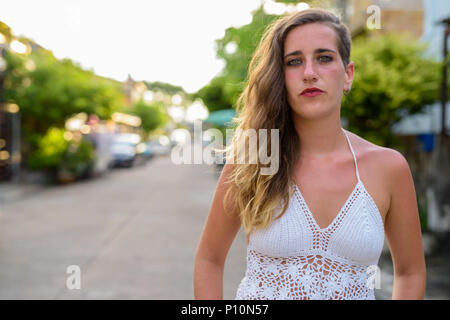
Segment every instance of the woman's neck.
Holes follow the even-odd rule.
[[[341,118],[332,117],[319,120],[310,121],[306,121],[302,119],[296,119],[294,123],[300,142],[300,158],[323,159],[345,152],[347,143],[344,132],[342,130],[340,119]]]

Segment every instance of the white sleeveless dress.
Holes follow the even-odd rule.
[[[343,130],[354,159],[357,182],[352,192],[330,225],[321,229],[316,222],[297,185],[293,186],[295,190],[290,200],[288,209],[282,217],[273,221],[267,229],[253,231],[250,235],[247,250],[247,267],[245,275],[237,290],[236,299],[281,299],[285,300],[296,299],[341,299],[374,300],[374,287],[379,276],[377,266],[384,242],[384,225],[379,211],[374,201],[360,180],[356,157],[347,133]]]

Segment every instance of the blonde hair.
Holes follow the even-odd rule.
[[[263,129],[279,129],[279,167],[277,173],[270,175],[260,175],[260,169],[264,166],[258,161],[252,163],[247,160],[255,155],[246,155],[245,163],[232,166],[227,182],[233,185],[234,192],[229,187],[224,198],[224,203],[231,203],[233,210],[238,210],[242,226],[248,235],[253,229],[266,228],[274,218],[275,209],[282,208],[277,218],[281,217],[287,209],[293,190],[293,169],[300,150],[299,140],[293,123],[285,86],[283,58],[284,54],[284,42],[289,31],[296,27],[310,23],[324,23],[336,31],[337,45],[339,53],[345,66],[349,63],[351,44],[351,37],[348,28],[332,13],[323,9],[309,9],[282,17],[267,27],[250,63],[247,79],[247,85],[237,102],[237,108],[240,112],[239,116],[234,119],[237,128],[231,144],[225,149],[231,153],[235,164],[234,157],[245,148],[248,138],[243,132],[250,129],[258,130]],[[273,141],[268,137],[267,144],[270,152]]]

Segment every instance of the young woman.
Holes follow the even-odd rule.
[[[241,225],[248,234],[247,271],[237,290],[236,299],[374,299],[374,288],[378,279],[377,266],[386,235],[394,266],[394,279],[392,299],[423,299],[425,290],[425,265],[414,185],[408,163],[399,152],[375,145],[341,127],[340,111],[342,94],[351,90],[355,65],[350,61],[351,37],[348,29],[333,13],[320,9],[308,9],[279,19],[267,29],[250,65],[248,85],[238,103],[243,106],[238,122],[240,130],[279,129],[279,141],[269,141],[269,146],[279,142],[279,169],[274,175],[260,175],[261,163],[232,164],[228,159],[221,174],[207,220],[196,253],[194,273],[194,293],[196,299],[222,299],[222,288],[224,264],[229,249]],[[237,143],[244,136],[236,134],[234,139]]]

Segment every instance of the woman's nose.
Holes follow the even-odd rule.
[[[317,79],[317,75],[314,69],[314,65],[312,61],[307,61],[305,62],[304,77],[304,81],[318,80]]]

